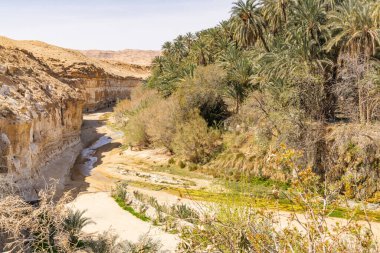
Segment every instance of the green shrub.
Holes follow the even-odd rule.
[[[186,79],[181,83],[181,87],[175,94],[179,100],[179,105],[183,114],[185,115],[191,112],[191,110],[198,109],[200,114],[209,126],[220,125],[220,123],[229,117],[230,115],[227,104],[223,98],[224,88],[223,88],[225,76],[224,71],[216,65],[212,65],[204,67],[198,67],[195,72],[193,78]]]
[[[127,144],[131,147],[144,147],[148,146],[150,142],[146,130],[146,124],[144,121],[144,117],[141,113],[136,116],[131,118],[128,122],[124,130],[125,134],[125,140]]]
[[[111,194],[115,199],[119,199],[123,201],[126,199],[127,193],[127,188],[128,184],[126,183],[118,183],[120,184],[116,184],[115,188],[113,188]]]
[[[199,220],[199,216],[198,212],[193,209],[189,207],[185,204],[178,204],[171,206],[171,212],[170,212],[172,216],[180,219],[185,220],[189,222],[194,223],[198,218]]]
[[[189,165],[189,170],[192,171],[196,171],[198,168],[197,164],[192,163],[190,164]]]
[[[186,167],[186,163],[184,161],[180,160],[178,163],[178,166],[182,169]]]
[[[123,252],[134,253],[154,253],[159,252],[162,247],[162,246],[161,242],[154,240],[146,235],[140,237],[137,243],[125,242],[124,250],[126,250]]]
[[[205,163],[209,161],[215,154],[219,152],[221,148],[220,133],[219,131],[209,128],[208,127],[206,121],[201,117],[197,111],[191,112],[187,121],[179,123],[177,126],[177,131],[173,141],[173,149],[175,153],[183,157],[189,161],[195,163]]]

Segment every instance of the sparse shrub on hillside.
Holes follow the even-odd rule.
[[[197,211],[185,204],[179,204],[171,206],[171,214],[172,216],[180,219],[185,220],[192,223],[196,222],[199,218],[199,215]]]
[[[193,111],[189,116],[188,120],[182,122],[177,125],[177,131],[173,141],[173,149],[175,153],[187,159],[188,161],[196,163],[204,163],[209,161],[216,153],[220,151],[222,147],[221,145],[220,132],[214,129],[208,128],[205,120],[199,115],[197,111]]]
[[[72,211],[67,208],[67,205],[71,199],[68,194],[63,195],[59,200],[54,200],[55,192],[54,187],[39,193],[39,200],[37,204],[31,205],[18,196],[12,195],[0,199],[0,248],[1,252],[55,252],[59,253],[70,252],[76,252],[81,249],[84,249],[88,243],[94,242],[94,238],[85,235],[82,230],[85,226],[91,223],[90,219],[83,217],[84,212],[76,211]]]
[[[117,236],[109,232],[104,232],[104,233],[97,235],[95,239],[87,243],[87,250],[92,253],[111,253],[122,252],[123,248],[122,244],[117,242],[118,238]]]
[[[377,176],[379,172],[380,156],[380,148],[379,144],[380,138],[380,133],[378,124],[365,126],[355,124],[332,127],[328,129],[328,133],[326,137],[328,144],[329,155],[324,161],[328,169],[326,172],[327,176],[330,180],[337,181],[341,180],[343,189],[346,196],[364,200],[370,198],[380,192],[380,183]]]
[[[182,169],[186,167],[186,163],[184,161],[180,160],[178,163],[178,166]]]
[[[114,234],[110,232],[105,232],[100,234],[94,238],[94,240],[87,242],[85,252],[96,253],[158,253],[162,247],[161,241],[153,240],[150,236],[146,235],[141,236],[138,241],[134,243],[129,241],[121,241],[119,237]]]

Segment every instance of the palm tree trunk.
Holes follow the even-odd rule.
[[[264,47],[267,52],[270,52],[269,48],[262,34],[260,34],[260,39],[262,42]]]
[[[359,114],[359,120],[361,124],[365,124],[366,120],[366,117],[364,107],[363,99],[362,88],[360,82],[358,82],[358,98]]]
[[[235,110],[236,114],[239,114],[240,106],[240,100],[239,96],[237,96],[236,101],[236,106]]]

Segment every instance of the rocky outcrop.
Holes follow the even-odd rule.
[[[62,73],[57,73],[61,80],[68,83],[82,92],[85,102],[84,111],[89,112],[104,108],[116,103],[117,101],[130,97],[131,90],[142,83],[142,78],[129,76],[122,76],[116,75],[106,72],[102,69],[92,65],[75,64],[71,66]]]
[[[68,149],[72,147],[81,145],[79,137],[82,120],[82,113],[84,102],[83,96],[75,88],[59,80],[53,76],[48,68],[32,57],[21,50],[13,48],[1,47],[0,52],[0,169],[2,176],[9,177],[20,189],[32,184],[36,187],[42,187],[42,183],[45,179],[41,172],[49,163]],[[65,167],[57,167],[54,174],[59,175],[56,179],[61,180],[68,171]]]
[[[0,37],[0,44],[6,45],[13,48],[17,48],[34,59],[47,67],[51,75],[77,89],[83,96],[85,100],[84,111],[93,111],[108,106],[120,99],[124,99],[129,97],[131,89],[141,84],[142,80],[148,76],[149,72],[149,68],[142,67],[138,68],[124,63],[116,62],[110,62],[87,57],[78,51],[53,46],[42,42],[34,41],[14,41]]]
[[[41,42],[29,41],[14,41],[0,36],[0,176],[9,178],[21,189],[28,193],[28,198],[33,198],[34,190],[45,186],[50,180],[55,179],[63,183],[81,149],[80,133],[82,122],[82,111],[91,111],[108,106],[120,99],[129,97],[131,89],[141,83],[143,76],[139,73],[133,73],[124,66],[103,62],[88,58],[79,52],[49,45]]]

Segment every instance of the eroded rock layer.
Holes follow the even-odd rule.
[[[67,149],[74,146],[80,146],[79,134],[82,121],[82,113],[84,101],[83,97],[74,87],[62,82],[52,75],[49,69],[30,55],[18,49],[5,47],[0,47],[0,54],[0,167],[0,171],[3,175],[7,176],[21,188],[29,184],[42,185],[43,177],[39,172],[51,161]],[[55,168],[53,174],[60,175],[55,178],[60,179],[66,174],[67,168]]]
[[[129,97],[132,88],[141,83],[143,75],[128,71],[124,66],[90,59],[78,52],[49,45],[41,42],[29,41],[14,41],[0,36],[0,174],[16,183],[17,187],[35,189],[42,187],[48,182],[53,179],[59,180],[62,184],[69,173],[70,169],[81,149],[80,133],[82,122],[82,111],[91,111],[109,106],[118,100]]]

